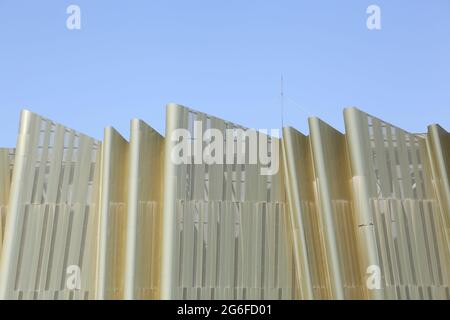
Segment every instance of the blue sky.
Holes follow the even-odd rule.
[[[427,124],[438,122],[450,130],[450,0],[352,0],[309,0],[275,1],[199,0],[103,1],[99,0],[45,1],[0,0],[0,146],[15,146],[20,108],[27,108],[100,139],[105,126],[112,125],[128,137],[129,120],[138,116],[163,133],[165,121],[165,103],[176,102],[254,128],[280,128],[280,75],[284,74],[286,99],[285,122],[307,133],[307,117],[314,114],[343,131],[342,109],[347,106],[355,106],[411,131],[424,132]],[[369,31],[366,26],[366,9],[371,3],[381,7],[382,31]],[[71,4],[80,5],[82,30],[69,31],[66,27],[66,8]]]

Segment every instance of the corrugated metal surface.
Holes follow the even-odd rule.
[[[125,285],[124,281],[126,249],[127,213],[128,192],[129,188],[128,184],[129,164],[129,144],[116,130],[110,127],[105,129],[102,151],[99,210],[100,217],[99,230],[99,247],[97,271],[97,299],[104,300],[123,299]]]
[[[10,189],[11,179],[13,169],[14,157],[15,149],[0,148],[0,254],[4,235],[4,231],[6,220]]]
[[[128,179],[129,192],[128,197],[128,220],[127,229],[125,283],[125,299],[159,299],[160,295],[161,271],[162,227],[162,200],[164,179],[163,177],[164,141],[163,137],[144,122],[139,120],[133,120],[131,126],[130,158],[129,162],[130,168]]]
[[[170,159],[174,141],[166,140],[165,196],[164,211],[163,292],[163,299],[291,299],[295,297],[297,284],[293,268],[292,249],[286,228],[286,206],[282,171],[273,176],[263,176],[259,174],[260,164],[245,164],[241,165],[225,164],[198,164],[176,165]],[[198,121],[203,132],[211,128],[219,129],[226,138],[225,129],[237,130],[243,128],[217,118],[176,105],[169,105],[166,132],[167,140],[176,129],[187,129],[194,135],[194,122]],[[267,144],[275,143],[278,148],[280,142],[268,139]]]
[[[366,299],[366,291],[360,267],[358,242],[356,241],[357,227],[354,215],[351,187],[351,176],[345,136],[317,118],[310,118],[310,135],[308,138],[292,128],[285,128],[284,132],[285,146],[289,170],[290,182],[287,186],[288,190],[289,201],[292,205],[295,223],[295,230],[303,229],[304,236],[300,238],[300,233],[296,232],[298,243],[305,242],[307,257],[302,259],[308,263],[309,275],[314,289],[313,299]],[[302,254],[301,246],[295,253]],[[304,278],[308,278],[307,273]]]
[[[427,134],[412,134],[354,108],[345,109],[344,116],[346,132],[341,133],[317,118],[309,119],[310,135],[306,136],[292,128],[284,128],[282,140],[251,129],[244,144],[246,156],[244,163],[237,162],[238,140],[246,128],[178,105],[167,106],[166,139],[141,120],[132,120],[129,142],[112,128],[107,128],[102,143],[30,112],[23,110],[16,149],[0,149],[0,239],[4,238],[0,263],[0,298],[9,299],[367,299],[450,299],[450,134],[437,125],[429,126]],[[210,163],[203,158],[203,149],[214,140],[197,134],[209,129],[221,133],[226,146],[221,163]],[[270,150],[271,155],[280,154],[280,169],[272,175],[261,174],[262,164],[249,161],[253,140],[257,150]],[[172,160],[173,150],[180,139],[172,136],[178,128],[189,134],[192,151],[200,151],[200,159],[189,152],[187,163],[177,164]],[[381,288],[366,286],[374,267],[380,270]],[[80,268],[80,286],[70,287],[72,267]]]
[[[357,222],[360,227],[360,242],[362,246],[363,271],[375,264],[381,268],[384,282],[381,290],[370,290],[371,298],[402,299],[448,299],[448,276],[449,269],[448,260],[449,251],[443,241],[445,233],[441,210],[447,210],[440,207],[433,184],[433,179],[426,139],[423,135],[412,134],[353,108],[345,110],[345,117],[352,171],[352,179]]]
[[[15,161],[9,200],[8,215],[6,221],[0,273],[0,297],[8,299],[83,299],[94,298],[95,280],[95,262],[96,258],[95,233],[97,226],[96,192],[98,185],[97,175],[100,143],[94,140],[39,116],[28,111],[22,111],[20,130],[15,156]],[[66,276],[69,266],[76,266],[81,269],[81,290],[69,290],[66,285]]]

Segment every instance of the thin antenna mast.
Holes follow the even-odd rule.
[[[281,101],[281,118],[282,130],[284,126],[284,81],[283,74],[281,74],[281,89],[280,93]]]

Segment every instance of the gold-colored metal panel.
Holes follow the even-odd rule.
[[[309,138],[294,129],[290,128],[283,128],[283,145],[285,164],[285,171],[286,190],[289,207],[289,217],[290,227],[293,231],[294,253],[297,276],[300,282],[301,299],[329,299],[331,296],[328,273],[322,262],[325,258],[326,260],[323,233],[317,222],[317,217],[314,187],[314,176],[312,158]]]
[[[20,131],[15,156],[15,161],[11,186],[0,270],[0,299],[95,299],[96,234],[98,226],[96,205],[97,201],[99,148],[101,143],[26,110],[21,113]],[[72,285],[79,290],[73,290]]]
[[[129,143],[114,129],[110,127],[105,129],[102,152],[100,190],[99,213],[100,217],[99,240],[99,248],[97,268],[97,291],[96,295],[98,300],[115,300],[124,298],[125,282],[124,284],[125,270],[127,217],[129,158]]]
[[[344,135],[317,118],[309,118],[311,148],[314,167],[315,195],[318,210],[320,227],[323,231],[326,252],[325,253],[332,299],[362,299],[367,296],[360,269],[359,250],[356,239],[358,229],[356,223],[353,210],[353,202],[351,186],[351,178],[346,139]]]
[[[166,139],[140,120],[132,120],[130,143],[112,128],[105,129],[104,144],[28,111],[22,111],[18,141],[16,150],[0,149],[0,239],[4,238],[0,264],[0,299],[249,299],[450,299],[450,134],[436,125],[430,126],[427,134],[412,134],[354,108],[344,111],[346,131],[344,135],[317,118],[309,119],[310,137],[305,136],[292,128],[283,128],[283,140],[171,103],[167,108]],[[181,128],[189,137],[189,152],[185,163],[176,164],[171,156],[180,139],[171,135]],[[251,156],[264,154],[279,154],[279,168],[270,174],[262,174],[264,167],[261,159],[252,164]],[[224,153],[210,164],[206,159],[204,151],[213,141],[225,143]],[[380,270],[381,287],[373,286],[377,277],[376,267]],[[217,139],[203,134],[212,130],[222,135]],[[242,149],[238,143],[242,133],[246,138]]]
[[[159,299],[160,295],[161,272],[162,226],[162,209],[164,177],[163,179],[164,138],[156,131],[140,120],[132,120],[131,125],[131,132],[129,154],[128,199],[128,206],[125,272],[125,299],[132,300]]]
[[[431,125],[428,129],[428,138],[429,154],[431,159],[433,172],[433,180],[437,193],[438,198],[445,223],[447,229],[450,229],[450,154],[450,134],[440,126],[436,125]]]
[[[261,164],[216,163],[208,164],[201,160],[189,157],[190,163],[178,165],[172,161],[171,155],[178,140],[171,135],[178,129],[186,129],[193,138],[193,150],[202,155],[197,149],[205,146],[203,138],[195,135],[196,131],[204,132],[210,129],[215,129],[222,133],[225,141],[234,143],[236,130],[244,128],[211,116],[176,105],[169,105],[167,109],[165,175],[164,229],[162,280],[163,299],[293,299],[297,293],[297,282],[293,266],[293,250],[287,228],[287,215],[282,168],[275,174],[269,177],[260,174]],[[279,139],[269,138],[266,143],[268,148],[280,152]],[[225,149],[224,158],[230,155],[230,149]],[[226,135],[226,129],[233,131],[231,137]],[[253,132],[257,139],[263,133]],[[250,145],[246,142],[245,148],[248,153]]]
[[[3,241],[4,230],[9,199],[10,186],[13,167],[14,155],[14,149],[0,148],[0,255]]]
[[[433,165],[424,135],[412,134],[369,115],[354,108],[345,109],[345,123],[350,157],[355,208],[360,234],[358,241],[362,249],[362,271],[376,266],[381,270],[382,284],[381,288],[370,288],[370,297],[374,299],[445,299],[448,295],[448,250],[441,239],[445,238],[441,211],[433,186],[432,169]]]

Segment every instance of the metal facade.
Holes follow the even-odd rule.
[[[209,128],[219,129],[226,137],[225,130],[245,129],[232,123],[176,105],[169,105],[167,111],[165,178],[163,274],[163,299],[294,299],[297,283],[293,268],[292,251],[286,227],[286,205],[282,172],[272,176],[263,176],[259,174],[260,164],[245,164],[241,165],[223,164],[197,164],[177,165],[170,161],[174,141],[168,137],[177,129],[187,129],[193,134],[195,121],[201,124],[203,133]],[[273,138],[267,140],[269,147],[273,143],[279,146],[279,142]]]
[[[99,259],[97,274],[97,299],[130,299],[159,299],[160,295],[161,240],[162,230],[163,153],[164,141],[163,137],[144,122],[136,119],[131,122],[131,129],[130,142],[126,141],[119,133],[112,128],[106,128],[104,137],[102,157],[100,202]]]
[[[375,265],[381,268],[383,279],[383,287],[379,290],[370,291],[372,298],[399,299],[450,299],[449,282],[449,253],[446,241],[443,215],[446,209],[439,205],[438,196],[439,191],[434,182],[426,135],[412,134],[353,108],[345,110],[345,118],[352,172],[352,182],[355,201],[355,211],[359,228],[358,240],[362,246],[363,270]]]
[[[99,149],[100,143],[88,137],[50,121],[28,111],[23,111],[21,116],[20,131],[17,145],[6,220],[0,272],[0,299],[85,299],[94,298],[95,278],[90,275],[95,274],[97,213],[96,207]],[[83,272],[81,287],[76,290],[68,290],[66,284],[66,275],[71,266],[78,266]]]
[[[1,246],[3,241],[6,219],[8,205],[9,199],[9,193],[10,189],[14,158],[14,149],[0,148],[0,254],[1,252]]]
[[[27,111],[22,112],[16,149],[0,149],[0,299],[93,299],[104,300],[127,299],[238,299],[450,299],[450,134],[438,125],[429,126],[427,134],[412,134],[354,108],[344,110],[345,133],[341,133],[317,118],[309,118],[309,136],[304,135],[293,128],[283,128],[282,138],[274,137],[171,103],[167,108],[165,138],[141,120],[131,120],[130,139],[123,138],[113,127],[106,128],[101,142]],[[253,142],[258,150],[269,150],[271,155],[280,154],[279,169],[272,175],[261,175],[263,164],[250,162]],[[224,143],[223,161],[209,162],[195,156],[214,141]],[[175,163],[172,157],[181,138],[173,134],[180,130],[189,135],[189,153],[183,163]],[[201,135],[211,129],[222,134],[223,142]],[[243,140],[244,163],[234,154]]]
[[[161,294],[161,268],[163,196],[163,187],[165,179],[163,175],[164,139],[161,135],[142,121],[133,120],[131,127],[130,158],[130,169],[128,179],[129,192],[128,201],[128,220],[127,229],[125,283],[125,299],[159,299]]]

